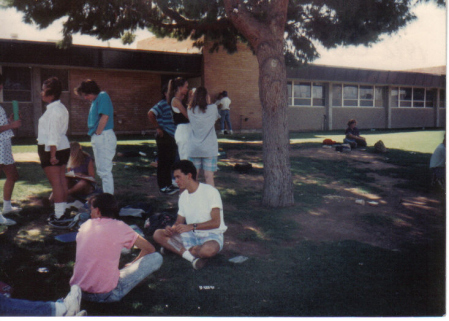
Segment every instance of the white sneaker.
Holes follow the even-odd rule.
[[[3,215],[0,215],[0,225],[4,225],[8,226],[15,225],[16,223],[15,221],[4,217]]]
[[[233,130],[230,130],[230,134],[233,134]]]
[[[65,315],[66,316],[76,316],[79,312],[80,314],[80,305],[82,296],[82,292],[80,287],[77,285],[73,285],[70,292],[69,293],[63,301],[65,306],[66,306],[67,311]]]
[[[87,311],[85,310],[84,310],[80,311],[80,312],[75,315],[77,316],[87,316]]]
[[[5,209],[3,208],[2,214],[5,215],[5,214],[16,213],[20,212],[22,209],[19,207],[12,206],[10,209]]]
[[[219,133],[222,135],[224,135],[224,130],[223,130]]]

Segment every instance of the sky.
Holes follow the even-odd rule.
[[[361,46],[340,47],[328,50],[316,45],[321,57],[313,62],[317,64],[336,66],[360,68],[391,70],[403,70],[446,65],[447,36],[446,31],[446,10],[439,8],[432,3],[418,5],[414,11],[417,19],[405,28],[390,36],[383,36],[382,41],[369,47]],[[56,21],[46,29],[40,30],[35,26],[22,23],[22,14],[13,9],[0,10],[0,38],[10,39],[14,33],[19,40],[49,41],[56,41],[62,38],[62,26],[61,21]],[[102,42],[93,37],[78,35],[74,35],[72,43],[76,44],[135,49],[137,41],[152,37],[151,33],[145,30],[138,30],[136,41],[130,45],[122,45],[120,39],[113,39],[107,42]]]

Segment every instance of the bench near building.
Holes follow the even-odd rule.
[[[179,76],[187,78],[191,87],[206,86],[213,98],[221,91],[227,90],[231,99],[231,117],[234,131],[256,131],[261,129],[262,123],[258,87],[258,66],[256,58],[245,45],[240,44],[237,53],[229,55],[224,50],[211,54],[207,45],[202,52],[184,53],[157,50],[160,46],[143,41],[138,43],[137,50],[107,48],[75,45],[67,49],[57,49],[54,43],[11,40],[0,40],[0,69],[6,80],[0,102],[8,114],[12,111],[12,100],[18,100],[24,124],[18,131],[17,136],[32,137],[37,136],[37,123],[45,108],[40,97],[42,82],[50,76],[57,76],[63,83],[64,91],[61,99],[70,113],[69,135],[85,135],[87,131],[87,117],[90,104],[74,94],[73,89],[84,79],[94,79],[110,96],[114,105],[115,132],[119,134],[134,134],[152,130],[146,115],[149,109],[161,99],[160,87],[171,78]],[[446,124],[445,93],[446,83],[445,68],[439,73],[369,70],[310,65],[302,68],[287,68],[289,107],[289,126],[291,131],[310,131],[344,129],[349,118],[356,118],[361,129],[366,128],[388,129],[393,128],[444,128]]]

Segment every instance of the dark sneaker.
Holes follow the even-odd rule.
[[[67,211],[65,211],[65,213],[59,218],[56,217],[54,213],[50,215],[50,217],[46,220],[49,222],[57,222],[59,223],[70,222],[74,219],[71,216],[71,212]]]
[[[196,258],[192,263],[193,268],[196,270],[202,269],[205,265],[207,262],[207,260],[206,259]]]

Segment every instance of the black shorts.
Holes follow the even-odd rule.
[[[56,157],[59,161],[57,164],[53,165],[50,163],[51,155],[50,151],[45,151],[45,145],[38,145],[38,153],[40,160],[42,169],[43,168],[50,166],[60,166],[67,165],[70,155],[70,148],[69,148],[62,150],[56,151]]]

